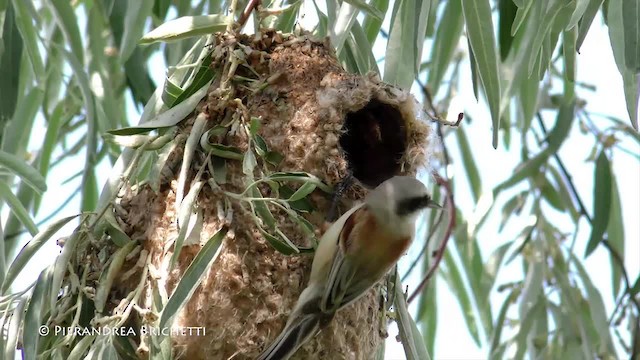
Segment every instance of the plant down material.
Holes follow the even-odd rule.
[[[125,340],[128,348],[144,358],[171,345],[175,357],[190,359],[251,359],[281,330],[288,314],[307,281],[313,249],[320,236],[331,199],[332,188],[350,173],[359,181],[344,191],[339,209],[345,211],[371,188],[395,174],[414,174],[426,161],[430,129],[417,115],[416,101],[409,93],[381,82],[376,76],[359,76],[345,73],[328,44],[316,41],[301,33],[288,36],[268,30],[257,36],[218,34],[201,71],[214,73],[206,95],[191,113],[171,131],[159,131],[172,141],[157,146],[158,138],[143,138],[140,163],[132,178],[139,182],[124,186],[113,202],[113,226],[139,245],[112,271],[120,279],[107,288],[101,317],[135,306],[125,315],[128,327],[205,327],[206,336],[173,334],[170,338],[143,336]],[[339,312],[333,322],[295,355],[300,359],[371,359],[383,340],[386,321],[380,309],[386,306],[379,286],[356,303]],[[134,136],[122,131],[115,138]],[[203,261],[204,251],[211,251],[211,256]]]

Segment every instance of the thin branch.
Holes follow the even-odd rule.
[[[573,182],[572,178],[558,154],[556,151],[553,156],[559,167],[563,176],[566,180],[570,190],[571,195],[578,204],[578,209],[581,215],[585,216],[589,223],[592,223],[592,220],[585,207],[581,199]],[[540,112],[538,112],[537,117],[539,124],[543,132],[544,137],[546,138],[548,134],[547,130],[543,122]]]
[[[261,4],[261,0],[250,0],[241,16],[238,21],[239,28],[241,29],[245,24],[251,14],[251,12],[255,9]]]
[[[630,300],[634,305],[639,316],[640,314],[640,302],[635,298],[631,292],[632,288],[630,283],[628,274],[624,265],[624,261],[622,257],[611,245],[606,237],[600,242],[609,252],[617,266],[620,268],[625,285],[625,291],[622,297],[623,297],[628,295]],[[588,222],[593,226],[593,222],[592,219],[588,213],[580,196],[577,191],[572,179],[559,155],[555,152],[553,156],[567,182],[571,194],[577,201],[581,215],[584,215]],[[630,358],[631,360],[636,359],[636,355],[640,355],[640,322],[636,322],[632,341],[633,350]],[[547,131],[542,119],[541,115],[538,111],[537,118],[540,126],[545,136],[547,135]]]
[[[437,130],[442,146],[444,158],[444,168],[446,179],[442,177],[434,171],[432,175],[435,179],[437,184],[445,188],[446,194],[446,201],[448,205],[449,221],[444,235],[438,248],[433,255],[434,259],[433,263],[420,283],[408,299],[408,303],[412,302],[423,290],[427,283],[435,273],[444,255],[448,241],[456,224],[456,208],[452,188],[449,177],[447,173],[447,169],[450,163],[450,159],[443,135],[442,128],[443,123],[438,121]],[[438,112],[433,103],[433,99],[429,90],[425,85],[421,83],[419,79],[416,79],[421,88],[425,98],[425,102],[433,112],[436,120],[440,118]],[[456,126],[461,122],[463,116],[459,116]]]
[[[437,219],[431,227],[429,233],[425,239],[426,239],[423,246],[418,255],[411,264],[405,274],[401,277],[401,282],[404,282],[416,266],[425,253],[435,234],[437,229],[442,221],[444,217],[444,212],[439,212]]]
[[[444,179],[439,175],[434,172],[432,174],[435,178],[437,184],[445,188],[447,195],[447,200],[449,215],[449,222],[441,243],[439,247],[434,254],[435,258],[433,263],[426,274],[423,279],[407,300],[409,304],[420,294],[437,269],[444,255],[446,248],[446,246],[456,224],[456,210],[453,193],[451,189],[451,185],[449,181]]]

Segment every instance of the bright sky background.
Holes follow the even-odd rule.
[[[578,95],[586,100],[591,111],[615,116],[628,122],[620,76],[615,65],[609,43],[607,29],[597,17],[578,55],[578,80],[597,86],[597,92],[578,91]],[[468,80],[458,93],[460,109],[453,109],[452,113],[463,112],[473,118],[473,123],[464,125],[486,191],[507,178],[520,160],[518,136],[513,137],[510,151],[494,150],[491,145],[491,122],[485,103],[478,104],[474,98],[471,84]],[[477,348],[469,334],[456,299],[443,281],[438,281],[438,329],[434,359],[481,359],[486,357],[487,348]],[[621,192],[626,236],[626,264],[630,279],[634,282],[640,271],[640,255],[638,215],[640,211],[640,170],[637,159],[617,151],[613,164]],[[592,135],[582,135],[575,131],[562,147],[560,153],[590,213],[592,209],[593,164],[584,162],[588,152],[594,144]],[[48,175],[49,190],[44,197],[38,220],[54,211],[79,184],[80,176],[62,185],[73,170],[68,166],[57,166]],[[509,224],[502,233],[497,234],[499,216],[492,216],[478,236],[484,258],[505,241],[512,240],[529,219],[524,215],[511,217]],[[585,263],[594,283],[601,291],[608,313],[613,309],[608,254],[600,246]],[[463,211],[466,219],[471,218],[475,210],[454,137],[448,146],[453,163],[452,173],[457,174],[455,194],[457,204]],[[50,241],[37,255],[28,271],[23,272],[16,283],[25,285],[35,281],[40,271],[53,261],[59,250],[54,241]],[[396,342],[397,329],[392,326],[387,344],[386,360],[405,359],[401,344]],[[495,285],[523,278],[521,264],[515,260],[508,268],[501,269]],[[152,60],[152,76],[159,87],[163,84],[166,66],[161,55]],[[590,228],[584,219],[581,224],[576,248],[579,255],[583,252]],[[30,149],[38,149],[45,130],[44,120],[39,118],[34,128],[43,130],[34,132]],[[409,253],[400,263],[401,274],[411,263],[422,244],[417,240]],[[55,218],[76,214],[81,206],[77,196]],[[495,316],[505,294],[498,294],[494,289],[491,298]],[[499,212],[508,195],[523,188],[518,187],[498,197],[494,212]],[[109,166],[103,163],[99,167],[100,189],[109,173]],[[130,119],[136,124],[139,113],[132,105],[128,95]],[[379,40],[373,50],[379,59],[384,55],[384,45]],[[420,277],[417,271],[405,284],[414,289]],[[556,224],[564,231],[573,232],[573,224],[567,219],[566,223]],[[302,8],[308,11],[306,19],[310,22],[316,16],[312,5]],[[462,67],[461,79],[470,79],[469,65]],[[73,230],[73,226],[66,226],[58,235],[67,235]],[[429,58],[430,46],[424,45],[424,58]],[[627,148],[637,149],[636,145],[626,140]],[[6,221],[7,211],[6,206],[2,215]],[[417,301],[409,308],[415,312]],[[596,123],[604,125],[605,121],[595,119]],[[417,95],[421,92],[414,87],[413,93]],[[552,124],[553,119],[549,117],[548,126]],[[80,19],[82,30],[84,19]]]

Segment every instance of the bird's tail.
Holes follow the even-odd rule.
[[[320,313],[313,313],[309,314],[301,314],[288,322],[284,329],[280,334],[255,360],[286,360],[291,356],[307,341],[320,330],[321,326],[326,323],[326,319],[327,315]]]

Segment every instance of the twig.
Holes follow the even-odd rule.
[[[435,260],[420,283],[407,300],[409,304],[421,293],[426,285],[437,269],[444,255],[448,241],[456,224],[456,210],[453,192],[449,177],[447,173],[447,168],[450,163],[450,159],[443,135],[442,128],[443,123],[437,120],[437,130],[442,146],[444,158],[444,168],[446,180],[434,171],[432,175],[435,179],[437,184],[445,188],[449,215],[449,222],[444,235],[438,248],[433,255]],[[417,79],[425,98],[425,102],[433,112],[436,120],[440,118],[438,112],[433,103],[432,97],[428,88]],[[459,116],[457,124],[458,126],[463,117]]]
[[[571,176],[567,170],[563,162],[560,158],[556,151],[553,156],[557,163],[570,188],[570,192],[575,201],[578,203],[579,211],[581,215],[585,216],[589,223],[592,223],[592,220],[585,207],[580,197],[574,184]],[[548,134],[547,130],[543,122],[540,112],[537,112],[536,116],[544,136],[546,138]]]
[[[241,29],[245,24],[251,14],[251,13],[261,2],[261,0],[250,0],[241,16],[238,21],[239,28]]]
[[[632,288],[630,283],[628,274],[624,265],[624,261],[620,254],[613,248],[606,237],[600,242],[609,252],[617,266],[620,268],[625,285],[625,291],[622,297],[627,296],[628,294],[630,300],[634,305],[639,315],[640,315],[640,302],[635,298],[631,292]],[[588,213],[580,196],[579,195],[571,177],[558,154],[554,152],[553,156],[557,163],[569,187],[571,194],[578,203],[580,214],[584,216],[593,227],[592,219]],[[636,322],[634,331],[632,344],[633,350],[630,359],[632,360],[636,359],[636,355],[640,355],[640,322]],[[545,137],[547,136],[547,130],[543,122],[541,114],[538,112],[536,117]]]
[[[418,255],[411,264],[405,274],[400,278],[403,283],[417,265],[419,261],[425,253],[432,239],[436,232],[436,230],[439,226],[441,222],[444,217],[444,212],[439,212],[437,219],[432,226],[427,236],[423,246]]]
[[[447,195],[447,199],[449,215],[449,222],[441,243],[439,247],[434,254],[435,258],[433,263],[426,274],[423,279],[407,300],[409,304],[420,294],[430,279],[435,273],[443,257],[446,247],[446,246],[456,224],[456,211],[453,193],[451,189],[450,181],[444,179],[439,175],[434,172],[432,174],[435,179],[437,184],[445,188]]]

